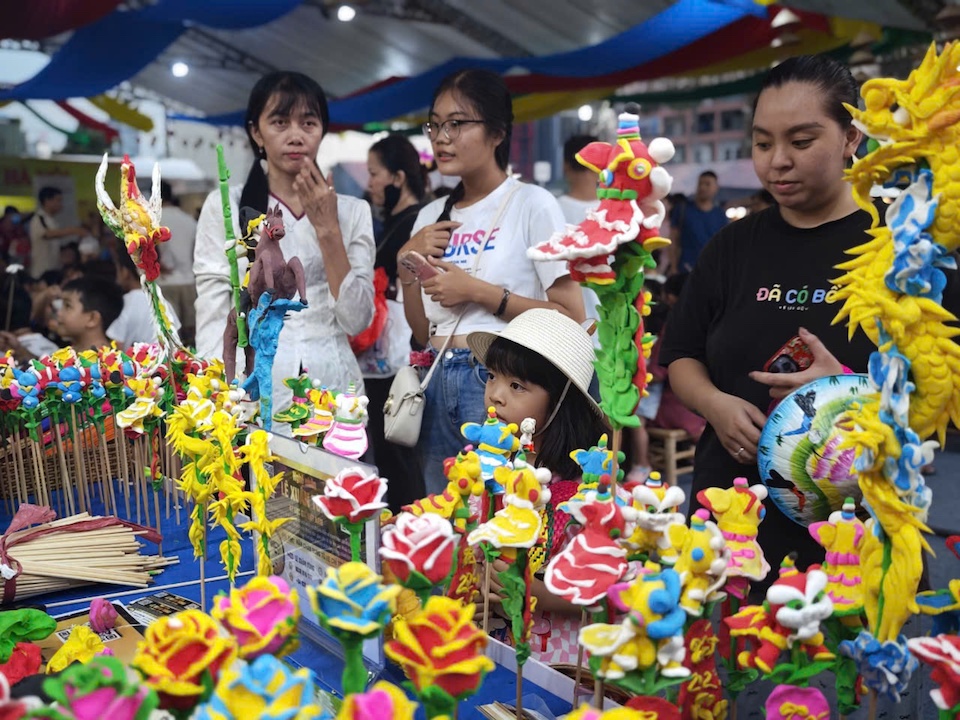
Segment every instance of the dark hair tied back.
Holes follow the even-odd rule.
[[[828,56],[820,54],[797,56],[786,59],[768,72],[753,107],[755,113],[760,94],[767,88],[778,88],[790,82],[808,83],[818,88],[823,96],[823,107],[826,113],[844,129],[851,125],[852,119],[844,104],[856,107],[858,103],[859,86],[847,66]]]
[[[370,148],[370,152],[375,152],[382,165],[391,173],[395,174],[401,171],[405,172],[406,184],[415,197],[418,203],[423,201],[426,188],[426,173],[420,162],[419,153],[410,141],[404,136],[396,134],[391,134],[376,143]]]

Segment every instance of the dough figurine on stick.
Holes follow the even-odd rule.
[[[502,466],[495,471],[495,481],[505,487],[504,506],[490,520],[481,524],[467,536],[471,546],[487,542],[492,550],[487,551],[487,581],[494,560],[499,556],[509,565],[498,575],[503,587],[503,609],[509,615],[516,648],[517,666],[517,718],[522,717],[522,669],[530,654],[529,640],[536,600],[531,594],[532,576],[529,551],[541,537],[542,523],[541,508],[549,502],[551,494],[546,485],[551,479],[551,472],[545,468],[534,468],[526,464],[524,455],[520,452],[514,462],[514,467]],[[485,597],[489,594],[489,581],[484,582]],[[484,616],[485,624],[488,611],[485,600]]]
[[[913,670],[901,627],[918,609],[916,595],[922,572],[922,552],[931,550],[923,535],[931,497],[920,469],[932,460],[935,444],[926,439],[936,432],[942,446],[948,425],[960,421],[960,346],[956,341],[955,316],[942,306],[947,270],[957,268],[952,254],[960,245],[955,218],[960,205],[956,149],[960,136],[960,93],[960,44],[948,42],[940,53],[933,43],[918,67],[906,79],[874,78],[862,84],[863,110],[847,106],[856,124],[869,137],[868,152],[847,171],[856,202],[873,217],[872,239],[847,251],[853,258],[839,266],[837,300],[844,302],[835,322],[846,321],[851,336],[860,328],[879,348],[870,358],[869,373],[873,394],[846,416],[844,446],[856,448],[856,465],[864,506],[870,514],[860,552],[864,609],[868,626],[855,641],[841,643],[841,651],[856,660],[868,688],[897,701]],[[876,185],[900,186],[910,183],[886,209],[883,225],[872,197]]]
[[[108,165],[108,154],[105,153],[96,176],[97,207],[105,224],[123,244],[141,273],[141,283],[150,300],[151,312],[160,342],[166,352],[172,356],[176,351],[186,352],[167,312],[162,293],[156,282],[161,272],[158,245],[169,240],[171,236],[169,229],[160,224],[161,213],[160,173],[159,164],[155,164],[152,177],[151,200],[144,200],[136,183],[136,171],[128,156],[124,156],[121,168],[120,208],[115,206],[104,186]]]

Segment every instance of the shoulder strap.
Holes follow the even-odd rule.
[[[467,308],[465,306],[460,312],[456,322],[450,333],[446,338],[442,346],[438,351],[433,363],[421,384],[421,392],[425,391],[443,355],[453,338]],[[500,205],[488,232],[484,237],[488,239],[492,232],[498,225],[510,200],[520,187],[521,182],[517,181],[513,188],[509,190]],[[477,254],[473,267],[474,276],[479,268],[479,263],[486,246],[484,241]]]

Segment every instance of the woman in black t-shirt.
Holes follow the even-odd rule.
[[[390,346],[400,342],[400,333],[385,330],[378,342],[361,354],[359,358],[371,410],[367,429],[378,468],[390,481],[388,502],[396,513],[401,506],[420,498],[425,494],[422,475],[416,455],[387,441],[384,437],[384,419],[382,410],[397,369],[391,360],[409,356],[410,336],[402,307],[394,302],[398,297],[397,255],[401,247],[408,242],[412,229],[423,203],[426,190],[426,174],[420,162],[419,153],[408,139],[400,135],[391,135],[373,144],[368,153],[368,192],[373,205],[384,213],[382,228],[376,238],[375,270],[377,275],[385,274],[390,323],[401,323],[407,331],[402,348]],[[375,277],[375,286],[383,281],[383,277]]]
[[[857,104],[858,88],[848,68],[822,55],[790,58],[769,72],[756,102],[753,119],[753,161],[758,178],[779,204],[722,229],[704,249],[675,309],[661,348],[661,364],[669,366],[670,385],[683,402],[709,422],[697,449],[693,494],[709,486],[729,487],[738,475],[758,483],[757,445],[771,402],[820,377],[843,373],[846,366],[864,372],[874,346],[859,330],[851,342],[843,325],[830,326],[839,307],[830,304],[835,266],[845,260],[844,250],[867,240],[870,217],[857,206],[842,174],[862,138],[842,103]],[[768,513],[760,528],[760,541],[769,563],[776,569],[786,552],[800,551],[800,568],[824,556],[805,528],[786,518],[769,500]],[[789,375],[759,372],[765,361],[792,337],[799,334],[815,356],[809,369]]]

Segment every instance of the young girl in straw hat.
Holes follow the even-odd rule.
[[[486,379],[484,398],[487,407],[493,407],[499,419],[519,426],[525,418],[534,418],[533,452],[527,452],[527,462],[553,471],[554,479],[550,485],[553,529],[547,560],[565,544],[568,516],[556,507],[576,493],[581,471],[570,455],[571,451],[596,445],[601,435],[609,432],[601,410],[589,392],[593,372],[594,346],[588,333],[575,321],[555,310],[536,308],[518,315],[500,333],[474,332],[467,336],[467,343],[476,359],[487,369],[481,373]],[[568,663],[576,659],[579,609],[551,595],[540,580],[535,579],[531,591],[538,599],[531,649],[538,660],[549,663]],[[495,574],[505,566],[494,564],[490,597],[495,604],[500,601]]]
[[[527,452],[527,461],[538,467],[547,467],[559,478],[578,483],[580,468],[570,457],[570,451],[595,445],[602,434],[609,431],[602,412],[589,392],[593,373],[594,346],[588,333],[575,321],[555,310],[535,308],[516,316],[501,332],[474,332],[467,336],[467,343],[474,356],[482,364],[481,376],[485,381],[485,407],[493,407],[500,420],[520,426],[524,419],[531,418],[535,421],[532,452]]]

